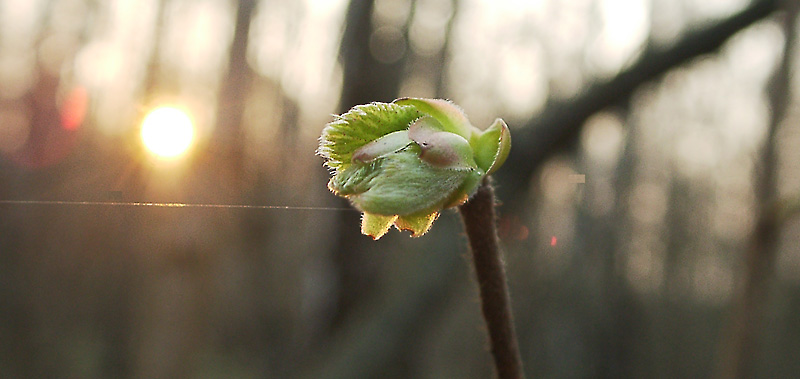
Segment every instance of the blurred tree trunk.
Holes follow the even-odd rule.
[[[24,243],[26,232],[21,221],[24,210],[17,207],[0,206],[0,287],[0,334],[2,342],[0,349],[0,377],[26,377],[41,376],[47,373],[40,370],[37,363],[42,355],[35,342],[37,330],[35,308],[31,298],[30,288],[23,284],[30,283],[32,274]],[[0,194],[8,194],[8,183],[18,183],[18,180],[11,181],[1,180],[0,185]],[[11,177],[12,168],[1,165],[4,179]]]
[[[161,56],[161,39],[166,21],[166,14],[165,9],[171,0],[161,0],[157,2],[157,6],[154,18],[155,22],[153,29],[153,38],[151,42],[151,53],[148,60],[147,67],[142,83],[144,102],[146,104],[153,100],[152,97],[159,89],[159,74],[161,70],[161,66],[160,62]]]
[[[34,248],[47,237],[31,230],[32,226],[49,221],[53,214],[46,209],[30,209],[12,205],[0,207],[0,345],[0,377],[56,377],[60,375],[65,360],[62,348],[48,339],[64,321],[57,312],[42,312],[54,300],[47,294],[57,289],[45,274],[44,262],[57,265],[47,249]],[[27,139],[22,146],[12,152],[3,152],[0,168],[0,199],[28,199],[57,194],[57,188],[49,178],[60,175],[69,176],[69,169],[57,166],[76,146],[79,134],[62,127],[57,100],[62,79],[61,74],[48,71],[43,67],[40,49],[48,34],[45,23],[47,10],[52,7],[52,1],[44,1],[36,11],[42,19],[30,32],[30,41],[20,41],[32,53],[33,75],[34,79],[25,93],[17,97],[0,97],[3,107],[27,110],[22,113],[29,128]]]
[[[214,295],[213,269],[219,266],[220,256],[212,252],[222,244],[231,250],[240,239],[234,231],[240,226],[240,220],[225,213],[216,213],[211,217],[188,209],[175,212],[167,209],[141,209],[137,214],[146,233],[154,235],[151,239],[153,246],[142,243],[135,249],[151,256],[146,263],[140,290],[136,300],[136,351],[137,365],[134,369],[134,376],[147,377],[191,377],[198,366],[197,357],[207,352],[210,345],[212,320],[209,309]],[[169,198],[179,195],[223,204],[240,203],[243,186],[243,137],[242,122],[245,105],[254,75],[247,62],[247,47],[251,20],[256,4],[255,0],[236,1],[233,37],[228,53],[227,66],[218,95],[217,118],[210,149],[200,153],[192,169],[177,180],[179,184],[158,193]],[[145,82],[146,96],[152,96],[160,91],[180,91],[180,85],[159,68],[159,46],[167,16],[164,10],[170,0],[159,2],[160,11],[154,36],[154,50]],[[178,229],[173,233],[165,235],[148,226],[154,223],[173,226]],[[184,194],[175,193],[174,188],[186,189]],[[197,224],[202,219],[214,221]],[[183,234],[195,235],[187,240]]]
[[[604,373],[607,377],[635,377],[633,353],[637,333],[641,331],[643,317],[640,305],[625,280],[625,266],[627,255],[625,241],[629,241],[632,224],[630,217],[628,200],[631,195],[637,158],[635,148],[640,142],[636,127],[628,128],[624,146],[618,163],[612,176],[613,199],[613,206],[606,223],[613,226],[613,230],[609,232],[610,240],[605,253],[608,257],[605,271],[610,280],[609,288],[606,288],[609,329],[605,344],[601,342],[600,351],[607,351],[608,357],[604,357],[605,364]],[[632,123],[630,115],[631,104],[627,101],[623,117]]]
[[[451,98],[448,96],[447,81],[448,76],[447,71],[450,60],[449,50],[451,45],[454,25],[456,17],[459,13],[460,0],[451,0],[450,3],[452,8],[452,12],[445,27],[445,38],[444,43],[440,51],[433,55],[432,60],[438,63],[438,70],[435,70],[434,76],[435,90],[435,98]]]
[[[584,168],[578,172],[586,173],[586,184],[575,184],[583,188],[582,204],[577,214],[575,236],[577,250],[586,253],[572,269],[576,272],[586,272],[578,276],[583,282],[580,287],[581,293],[589,293],[587,311],[581,321],[590,332],[587,343],[592,353],[589,357],[595,370],[591,376],[603,378],[618,378],[633,377],[631,357],[633,336],[640,324],[640,312],[636,306],[635,299],[624,281],[625,242],[630,225],[627,213],[627,199],[630,193],[636,159],[634,149],[638,141],[634,132],[635,128],[630,128],[621,156],[615,168],[599,168],[580,155],[579,164]],[[624,118],[629,110],[627,105],[614,110]],[[613,194],[604,193],[612,190]]]
[[[339,107],[340,113],[345,112],[355,105],[364,104],[376,101],[389,102],[395,99],[398,93],[406,61],[404,57],[392,63],[382,63],[370,52],[370,39],[380,26],[372,23],[374,0],[352,0],[348,6],[345,22],[345,29],[341,43],[340,53],[344,69],[343,87]],[[372,253],[371,249],[364,248],[365,244],[372,241],[368,238],[359,234],[360,216],[357,212],[340,212],[338,226],[338,242],[332,253],[339,279],[338,298],[331,321],[334,328],[342,323],[356,304],[367,295],[375,279],[376,267],[372,266],[373,259],[366,255]]]
[[[245,106],[250,93],[252,83],[255,76],[247,61],[248,40],[251,22],[256,6],[256,0],[239,0],[236,12],[233,40],[229,52],[227,66],[228,70],[223,80],[218,97],[217,122],[214,135],[215,144],[218,148],[217,155],[208,159],[215,160],[221,159],[225,172],[229,174],[229,180],[238,192],[244,173],[245,164],[244,159],[244,133],[242,128]]]
[[[448,301],[465,280],[461,257],[453,251],[453,240],[439,239],[406,241],[415,248],[437,252],[432,255],[424,254],[390,270],[404,272],[404,287],[392,292],[391,297],[368,308],[359,310],[359,323],[350,323],[350,318],[361,305],[376,302],[371,293],[379,279],[374,247],[377,242],[359,234],[359,220],[357,212],[340,212],[339,217],[339,241],[332,256],[339,276],[338,300],[331,323],[332,330],[338,331],[323,350],[324,359],[305,372],[303,377],[378,377],[390,372],[399,377],[412,376],[418,371],[419,349],[426,339],[424,335],[436,326],[442,310],[448,308]],[[390,63],[380,61],[370,50],[370,40],[374,31],[383,25],[375,24],[372,16],[374,1],[354,0],[349,5],[340,54],[344,65],[344,81],[339,110],[343,113],[355,105],[378,101],[389,102],[396,98],[406,70],[411,70],[410,65],[426,72],[425,78],[430,80],[438,97],[443,91],[446,45],[433,57],[417,57],[408,48],[406,40],[408,24],[414,16],[414,4],[402,32],[404,55],[399,59]],[[440,220],[439,228],[448,228],[447,220]],[[448,38],[452,16],[447,27]],[[449,235],[458,233],[454,229]]]
[[[777,185],[778,162],[777,143],[779,124],[784,120],[789,104],[791,75],[795,54],[799,5],[795,2],[785,1],[785,13],[781,15],[785,39],[783,49],[783,58],[773,76],[768,90],[771,112],[766,136],[761,150],[754,190],[756,197],[756,222],[750,238],[750,243],[744,254],[744,268],[738,295],[734,302],[733,314],[720,348],[721,356],[717,373],[718,378],[749,378],[754,376],[754,367],[759,358],[758,351],[759,334],[764,330],[763,320],[769,300],[770,287],[778,249],[778,239],[782,225],[779,216],[780,212]]]
[[[353,106],[376,101],[389,102],[395,99],[398,93],[407,59],[405,55],[394,62],[388,63],[381,62],[370,49],[370,39],[374,37],[372,33],[383,25],[372,25],[373,16],[374,0],[352,0],[348,7],[345,22],[345,29],[341,43],[340,54],[342,60],[344,71],[343,85],[339,108],[340,113],[348,110]],[[408,52],[407,43],[404,38],[403,43],[403,49]]]
[[[693,372],[687,364],[675,365],[674,362],[690,362],[698,344],[690,342],[696,338],[682,331],[686,331],[693,320],[690,306],[691,282],[688,276],[687,263],[693,256],[700,253],[691,250],[697,245],[693,235],[696,229],[705,225],[698,220],[696,206],[707,199],[693,193],[694,183],[674,174],[669,183],[667,205],[664,226],[665,232],[664,283],[662,291],[656,302],[653,323],[654,329],[654,338],[660,342],[652,344],[654,372],[663,373],[669,377],[679,377],[692,376]],[[674,144],[674,139],[664,142]]]

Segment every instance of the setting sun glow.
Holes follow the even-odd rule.
[[[194,126],[189,116],[182,110],[171,107],[160,107],[153,110],[146,116],[142,122],[141,135],[142,140],[146,148],[157,156],[165,158],[173,158],[185,153],[191,145],[194,135]]]

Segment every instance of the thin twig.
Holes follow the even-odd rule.
[[[511,314],[508,288],[495,225],[494,192],[490,179],[486,177],[472,199],[459,208],[471,249],[479,287],[483,314],[488,330],[491,349],[499,379],[523,378],[523,370]]]

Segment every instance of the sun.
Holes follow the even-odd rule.
[[[141,138],[145,147],[154,154],[163,158],[175,158],[186,153],[191,146],[194,136],[194,126],[190,117],[185,111],[174,107],[163,106],[152,110],[147,115],[142,122],[141,129]]]

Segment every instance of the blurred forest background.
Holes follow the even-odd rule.
[[[0,378],[220,378],[488,378],[493,373],[463,233],[456,212],[445,212],[425,237],[414,239],[396,231],[375,242],[359,234],[359,214],[326,190],[328,174],[314,152],[323,124],[354,105],[404,96],[449,98],[462,106],[478,128],[502,116],[512,128],[513,147],[509,160],[497,174],[500,234],[504,245],[514,315],[527,374],[539,377],[794,377],[800,370],[800,223],[792,219],[800,192],[797,12],[795,1],[751,0],[351,0],[1,0],[0,5]],[[164,104],[185,110],[196,134],[188,152],[170,159],[153,156],[138,135],[145,114]],[[157,207],[118,205],[130,202],[170,202],[291,207],[279,208]]]

